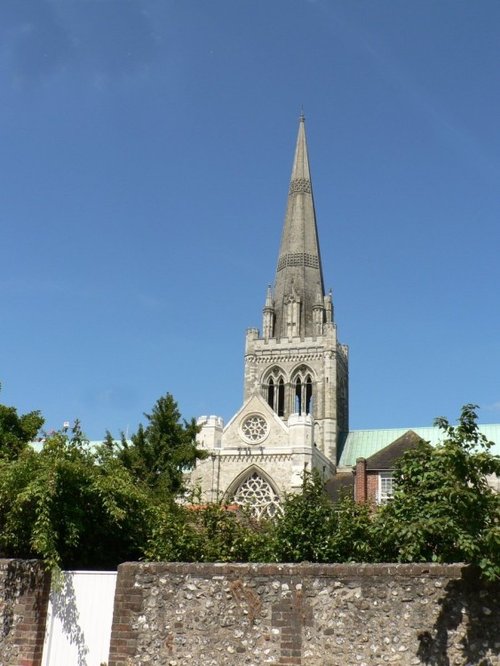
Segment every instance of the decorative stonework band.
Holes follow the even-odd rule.
[[[289,190],[289,194],[300,193],[311,193],[311,184],[309,179],[302,178],[298,178],[291,181]]]
[[[288,266],[305,266],[313,268],[319,268],[319,260],[318,256],[307,253],[288,253],[280,256],[277,269],[279,271]]]
[[[268,364],[271,358],[275,363],[282,363],[304,361],[312,361],[321,360],[325,357],[323,352],[307,354],[301,353],[299,352],[282,354],[278,352],[273,353],[271,350],[271,353],[258,357],[254,357],[252,361],[255,365]]]

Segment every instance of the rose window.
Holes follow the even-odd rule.
[[[241,432],[246,441],[251,444],[256,444],[264,440],[268,433],[268,425],[265,419],[260,415],[255,414],[248,417],[244,420],[241,426]]]

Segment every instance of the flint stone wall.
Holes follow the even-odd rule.
[[[41,562],[34,560],[0,559],[0,666],[39,666],[41,662],[50,587],[50,575],[46,573]]]
[[[119,566],[116,593],[109,666],[196,666],[287,665],[330,666],[441,665],[500,666],[500,585],[480,583],[474,570],[460,565],[391,565],[233,564],[127,563]]]

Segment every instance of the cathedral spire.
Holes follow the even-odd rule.
[[[314,336],[318,327],[314,324],[313,309],[318,301],[318,290],[324,295],[323,279],[309,164],[305,131],[305,119],[301,113],[289,190],[287,206],[276,273],[274,293],[275,319],[274,337],[288,337],[293,329],[293,337]],[[287,321],[287,314],[291,311],[288,306],[291,298],[298,304],[299,322],[295,322],[292,329]]]

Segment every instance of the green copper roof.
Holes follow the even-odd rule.
[[[432,427],[423,427],[401,428],[368,430],[350,431],[347,436],[340,452],[339,467],[350,467],[355,465],[356,459],[360,457],[367,458],[389,445],[409,430],[413,431],[425,440],[436,446],[443,438],[443,431],[433,425]],[[500,456],[500,424],[490,424],[488,425],[479,425],[480,431],[491,441],[496,442],[491,452]]]

